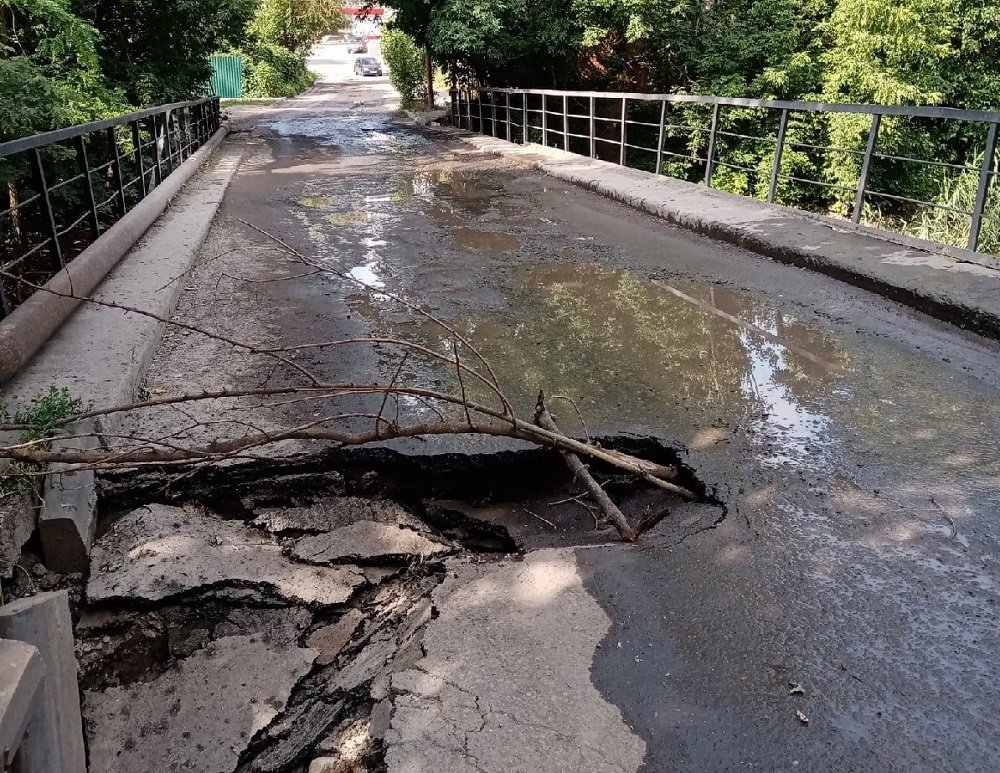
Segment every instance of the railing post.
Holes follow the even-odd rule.
[[[483,95],[481,88],[477,87],[477,100],[478,112],[479,126],[478,133],[485,134],[484,128],[482,99]]]
[[[505,90],[505,108],[506,138],[508,142],[512,142],[511,121],[510,92]]]
[[[548,114],[547,107],[547,94],[542,94],[542,145],[546,148],[548,145],[548,122],[547,118]]]
[[[147,126],[150,136],[150,140],[153,151],[153,187],[160,185],[162,181],[161,156],[161,148],[158,128],[159,122],[154,114],[147,119]]]
[[[53,254],[56,260],[54,265],[57,271],[64,266],[58,231],[56,226],[41,156],[39,149],[35,148],[32,152],[33,166],[33,175],[40,194],[46,229],[52,242]]]
[[[852,223],[859,223],[861,218],[872,158],[876,145],[881,119],[881,114],[873,113],[871,125],[857,191],[852,217]]]
[[[140,189],[142,197],[145,197],[148,193],[147,185],[145,177],[145,169],[141,146],[141,132],[138,120],[131,122],[131,130],[136,164],[139,171]],[[203,119],[205,114],[203,109],[202,113]]]
[[[590,151],[590,158],[596,158],[596,102],[595,97],[591,96],[589,99],[589,129]]]
[[[626,163],[626,140],[627,136],[626,129],[627,107],[627,98],[623,97],[622,99],[621,118],[621,126],[620,137],[621,141],[620,156],[620,165],[624,167]]]
[[[569,118],[568,105],[568,95],[564,93],[562,101],[563,105],[563,138],[564,142],[563,147],[564,151],[569,151],[569,127],[568,122]]]
[[[705,182],[706,186],[711,187],[717,132],[720,112],[720,105],[716,103],[713,108],[709,139],[709,144],[706,162]]]
[[[988,197],[990,182],[997,145],[998,123],[991,123],[987,134],[985,150],[981,168],[976,200],[973,209],[967,248],[974,251],[978,249],[978,245],[986,202]]]
[[[528,95],[526,92],[522,92],[523,126],[523,133],[522,144],[526,145],[530,143],[529,125]]]
[[[496,126],[496,92],[492,90],[490,91],[491,103],[491,136],[498,137],[498,134]]]
[[[86,188],[87,199],[90,211],[91,229],[92,234],[95,239],[100,235],[100,223],[91,178],[88,158],[83,134],[75,138],[74,142],[76,149],[77,160],[79,172],[83,177]]]
[[[656,161],[655,172],[657,176],[662,175],[663,147],[665,136],[666,112],[667,102],[664,98],[661,103],[661,111],[659,123],[659,130]]]
[[[788,109],[783,109],[781,113],[777,137],[775,154],[770,179],[767,199],[768,203],[774,203],[776,196],[776,192],[780,171],[783,153],[783,149],[787,126],[789,112]]]
[[[0,320],[4,319],[12,310],[13,306],[7,295],[2,281],[0,281]]]
[[[171,141],[171,127],[172,111],[166,111],[163,115],[161,122],[161,126],[163,130],[163,135],[165,150],[165,161],[168,169],[167,173],[168,175],[174,170],[173,151],[173,144]]]
[[[115,183],[117,187],[118,197],[119,215],[124,216],[127,211],[127,207],[124,186],[124,182],[121,165],[121,159],[114,128],[107,128],[107,137],[110,144],[113,157],[112,167]]]

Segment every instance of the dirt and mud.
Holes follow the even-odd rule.
[[[343,604],[291,598],[271,581],[189,582],[179,592],[85,604],[79,630],[90,726],[104,721],[104,739],[129,726],[108,707],[123,689],[142,706],[211,671],[211,659],[284,650],[259,712],[240,712],[240,726],[223,722],[213,737],[226,746],[218,770],[305,771],[312,757],[330,760],[316,770],[556,770],[544,753],[592,746],[578,734],[556,735],[521,717],[522,757],[482,758],[490,704],[503,679],[479,680],[499,663],[515,663],[546,689],[566,676],[545,644],[528,663],[511,599],[524,598],[531,624],[573,649],[573,672],[595,688],[566,690],[582,704],[556,708],[563,730],[584,732],[593,716],[612,721],[604,741],[630,751],[601,769],[642,770],[989,771],[996,767],[1000,726],[996,565],[1000,556],[1000,373],[996,346],[863,291],[679,231],[626,208],[397,120],[384,86],[327,81],[307,96],[244,120],[245,159],[187,285],[176,318],[266,347],[374,335],[405,337],[446,353],[452,336],[378,294],[381,289],[421,303],[481,347],[526,419],[540,389],[574,398],[591,434],[681,468],[708,503],[682,504],[635,548],[621,545],[580,503],[566,500],[570,486],[557,456],[496,439],[452,437],[347,455],[286,443],[269,453],[292,460],[233,465],[167,481],[157,473],[104,481],[102,541],[118,518],[153,504],[235,524],[255,538],[198,546],[202,554],[245,542],[266,545],[283,572],[308,571],[295,544],[374,517],[371,505],[356,505],[345,521],[328,513],[332,496],[387,500],[408,514],[397,521],[443,550],[421,558],[316,550],[357,580]],[[145,381],[151,395],[267,382],[271,367],[214,339],[172,330]],[[257,400],[224,412],[163,410],[132,421],[122,434],[230,437],[253,426],[310,420],[323,404]],[[551,595],[482,595],[475,613],[496,639],[483,649],[456,615],[440,617],[431,599],[471,603],[453,581],[442,591],[451,566],[476,589],[500,582],[532,584],[534,560],[548,566]],[[334,382],[389,380],[399,365],[397,352],[365,346],[302,351],[295,361]],[[241,220],[253,223],[370,287],[328,275],[308,276]],[[460,649],[462,636],[484,665],[449,673],[439,695],[414,682]],[[610,475],[607,488],[631,516],[650,505],[650,492]],[[413,359],[399,373],[405,382],[437,387],[451,374]],[[182,765],[192,751],[183,726],[163,720]],[[576,633],[553,606],[561,599],[581,612]],[[414,742],[405,757],[415,718],[425,717],[427,747]],[[489,610],[511,619],[509,638],[487,625]],[[578,426],[567,402],[557,408],[564,429]],[[242,697],[246,679],[212,689]],[[134,544],[139,561],[163,555]],[[413,419],[425,409],[416,403],[401,407]],[[182,702],[175,717],[198,709]]]

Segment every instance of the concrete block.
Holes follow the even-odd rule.
[[[14,570],[14,566],[20,559],[22,548],[34,531],[38,513],[36,505],[37,495],[32,490],[21,493],[13,493],[0,497],[0,577],[10,577]],[[4,475],[5,467],[0,464],[0,477]]]
[[[0,608],[0,637],[24,642],[38,648],[46,669],[42,697],[43,711],[49,712],[49,720],[39,723],[39,732],[45,736],[40,741],[56,755],[56,765],[45,769],[65,773],[86,773],[86,766],[72,625],[67,591],[43,593],[17,600]]]
[[[43,504],[38,524],[40,538],[46,565],[50,570],[65,573],[85,572],[89,565],[90,551],[96,528],[96,489],[94,472],[90,470],[78,471],[67,471],[66,465],[53,465],[53,472],[46,477],[43,495]],[[98,437],[94,436],[70,440],[55,440],[52,444],[53,450],[90,450],[99,447]]]
[[[0,639],[0,768],[6,770],[18,763],[17,769],[30,772],[56,770],[52,750],[37,743],[41,734],[37,732],[38,722],[44,723],[44,702],[40,700],[44,676],[44,664],[38,649],[23,642]]]

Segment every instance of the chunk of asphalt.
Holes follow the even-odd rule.
[[[107,773],[133,773],[140,771],[196,770],[200,773],[229,773],[236,768],[239,756],[251,739],[283,710],[295,684],[309,671],[316,653],[310,649],[264,642],[254,635],[219,638],[152,681],[85,694],[85,712],[88,727],[91,770]]]
[[[363,521],[320,534],[303,537],[296,541],[292,553],[296,558],[313,563],[331,563],[349,560],[374,560],[425,559],[453,551],[451,547],[431,540],[417,532],[397,526],[371,521]]]
[[[322,665],[328,665],[334,661],[340,652],[350,639],[356,629],[364,619],[364,615],[358,610],[351,609],[339,618],[336,622],[318,629],[309,635],[306,640],[306,645],[318,651],[317,664]]]
[[[515,770],[573,771],[636,771],[642,763],[646,744],[629,729],[620,711],[595,689],[589,672],[596,648],[611,626],[609,617],[583,586],[573,549],[548,549],[529,553],[522,562],[509,561],[490,565],[452,563],[447,580],[432,594],[439,616],[428,623],[423,635],[424,655],[410,669],[393,674],[394,710],[385,741],[388,772],[441,770],[474,773],[500,773]]]
[[[93,601],[126,598],[156,601],[189,591],[223,583],[238,583],[268,586],[284,597],[294,601],[332,605],[345,602],[356,588],[367,582],[361,570],[353,567],[326,567],[302,565],[283,555],[280,546],[267,536],[238,522],[187,512],[178,508],[154,504],[132,511],[116,523],[94,546],[87,595]]]
[[[305,507],[273,508],[259,510],[252,524],[276,534],[291,532],[321,533],[362,521],[372,521],[405,526],[413,530],[426,531],[426,524],[401,505],[393,501],[349,496],[327,498]]]

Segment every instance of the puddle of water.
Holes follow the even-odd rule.
[[[438,204],[426,207],[425,212],[434,222],[441,226],[448,227],[462,226],[466,224],[466,220],[449,207]]]
[[[385,286],[385,281],[380,275],[380,270],[379,261],[373,259],[363,264],[356,266],[349,270],[348,274],[354,279],[362,282],[369,287],[382,290]]]
[[[592,264],[556,264],[520,269],[512,279],[510,309],[460,321],[457,326],[489,358],[516,405],[531,406],[539,388],[575,398],[592,427],[661,434],[678,425],[674,417],[690,409],[751,423],[760,440],[762,460],[772,464],[821,465],[834,446],[823,402],[837,387],[850,365],[848,356],[823,332],[748,295],[709,285],[673,284],[679,296],[625,271],[608,269]],[[415,327],[394,331],[401,335],[415,335],[437,350],[449,345],[449,336],[435,326],[415,322]],[[728,442],[727,422],[693,439],[695,445]],[[573,412],[564,410],[568,430]]]
[[[490,254],[512,251],[518,249],[521,245],[520,239],[513,235],[495,232],[479,230],[467,227],[458,227],[451,232],[453,244],[459,249],[464,249]]]
[[[313,140],[324,146],[332,146],[351,154],[406,154],[426,145],[427,140],[420,135],[395,126],[384,115],[359,113],[340,110],[324,110],[315,112],[280,112],[274,117],[262,123],[281,138],[302,137]]]

